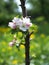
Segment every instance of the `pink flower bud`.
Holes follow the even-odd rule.
[[[14,44],[14,42],[10,42],[9,45],[10,46],[12,47]]]
[[[26,23],[27,28],[28,27],[32,26],[32,23]]]
[[[12,22],[11,23],[10,21],[8,26],[12,28],[12,29],[16,29],[16,24]]]

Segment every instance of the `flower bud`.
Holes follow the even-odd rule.
[[[12,47],[14,44],[14,42],[10,42],[9,45],[10,46]]]
[[[12,28],[12,29],[16,29],[16,24],[12,22],[11,23],[10,21],[8,26]]]

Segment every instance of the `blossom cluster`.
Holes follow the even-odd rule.
[[[9,22],[8,26],[12,28],[13,29],[17,29],[18,28],[23,31],[26,31],[28,29],[30,28],[28,27],[32,26],[32,23],[30,22],[30,18],[26,17],[21,19],[22,18],[18,18],[14,17],[15,18],[11,21],[13,22]]]

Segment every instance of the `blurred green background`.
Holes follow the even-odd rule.
[[[37,25],[38,26],[38,30],[34,30],[37,31],[31,35],[30,38],[31,38],[30,45],[30,52],[31,64],[29,65],[49,65],[49,0],[26,0],[27,13],[29,17],[30,15],[31,17],[31,22]],[[12,20],[14,16],[19,16],[17,15],[21,16],[22,15],[21,8],[19,5],[21,4],[18,4],[20,0],[0,0],[0,65],[24,65],[25,61],[24,62],[25,58],[24,60],[25,56],[24,52],[25,54],[24,50],[25,52],[24,48],[25,49],[23,45],[20,46],[20,51],[15,47],[17,46],[11,47],[9,47],[8,43],[9,45],[9,43],[13,38],[13,34],[12,34],[9,32],[10,28],[8,28],[8,24],[11,20],[12,22]],[[20,37],[19,36],[23,34],[19,32],[18,37],[19,39]]]

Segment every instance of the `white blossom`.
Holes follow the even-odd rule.
[[[22,20],[19,18],[13,17],[15,18],[11,21],[17,25],[15,26],[21,26],[22,24]]]
[[[28,29],[30,28],[28,27],[32,26],[32,23],[30,22],[30,18],[25,17],[24,19],[23,17],[22,24],[19,28],[21,29],[19,30],[26,31]]]
[[[13,29],[15,29],[17,26],[20,30],[25,31],[28,29],[30,29],[28,28],[33,25],[32,24],[30,21],[30,18],[28,18],[26,17],[21,19],[19,18],[14,17],[14,18],[11,23],[10,21],[8,26],[12,28]]]

